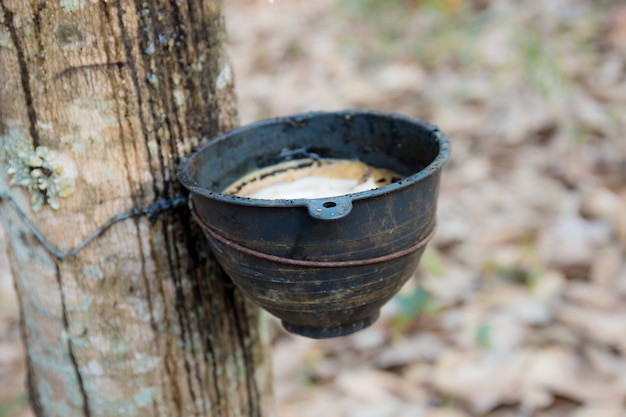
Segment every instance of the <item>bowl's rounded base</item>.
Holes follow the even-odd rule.
[[[283,320],[282,325],[288,332],[311,338],[320,339],[330,338],[350,335],[351,334],[368,327],[376,321],[380,314],[379,310],[372,315],[362,320],[355,322],[334,327],[317,327],[296,325]]]

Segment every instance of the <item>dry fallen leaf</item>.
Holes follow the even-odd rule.
[[[622,351],[626,351],[626,321],[624,317],[626,314],[626,307],[623,306],[615,311],[610,312],[593,310],[589,308],[585,308],[568,303],[563,303],[556,308],[555,313],[556,319],[561,323],[567,326],[577,329],[593,340],[601,344],[611,346]]]
[[[474,413],[482,414],[502,404],[511,404],[519,400],[518,382],[523,369],[524,361],[516,357],[502,357],[482,352],[472,351],[449,350],[442,355],[435,366],[432,382],[437,389],[443,393],[460,399],[467,403]]]
[[[609,38],[615,47],[620,48],[626,48],[626,6],[622,5],[616,5],[610,14],[611,18],[611,28],[609,34]]]
[[[344,394],[369,404],[385,402],[395,402],[399,397],[407,395],[414,396],[418,391],[417,389],[408,391],[403,382],[398,376],[387,372],[369,369],[356,369],[352,370],[346,370],[337,376],[335,384]]]
[[[609,291],[614,291],[619,277],[620,272],[626,265],[624,253],[624,250],[616,246],[610,246],[597,251],[596,256],[591,266],[590,275],[590,281],[599,286]]]
[[[419,361],[427,361],[431,362],[437,359],[439,355],[444,352],[446,345],[444,341],[435,334],[427,332],[422,332],[408,338],[404,338],[390,346],[377,357],[376,364],[381,368],[389,368],[407,365]]]
[[[582,362],[576,353],[570,349],[555,346],[542,349],[535,352],[529,356],[524,367],[519,391],[522,396],[521,402],[526,409],[533,410],[547,406],[552,400],[553,395],[559,395],[580,403],[591,404],[597,403],[610,404],[619,404],[624,401],[626,393],[623,388],[613,382],[599,378],[583,368]]]
[[[605,346],[586,346],[584,350],[584,356],[599,376],[604,379],[616,381],[616,385],[621,386],[626,393],[626,361],[624,357],[613,351],[609,348]]]
[[[451,409],[433,409],[435,410],[430,410],[425,413],[422,417],[466,417],[469,415],[461,410]]]
[[[563,214],[551,226],[545,230],[539,243],[539,251],[543,259],[547,264],[560,268],[590,264],[597,248],[609,242],[611,234],[611,229],[607,223],[599,221],[591,221],[574,214],[569,215]]]
[[[596,405],[582,406],[581,408],[570,414],[570,417],[623,417],[626,413],[626,407],[618,404],[611,405]]]
[[[592,310],[596,310],[616,313],[623,309],[620,308],[621,302],[619,295],[615,293],[614,288],[609,288],[600,286],[585,282],[572,282],[567,287],[565,291],[565,298],[577,304],[578,306]],[[625,303],[622,307],[626,307]]]

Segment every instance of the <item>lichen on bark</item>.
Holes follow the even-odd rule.
[[[9,185],[22,187],[30,193],[32,208],[36,213],[46,204],[56,211],[60,208],[60,198],[66,198],[74,192],[74,182],[70,179],[62,177],[64,167],[54,161],[55,152],[44,146],[34,147],[18,129],[10,128],[6,135],[0,136],[0,147],[2,151],[2,156],[6,171],[10,178]]]

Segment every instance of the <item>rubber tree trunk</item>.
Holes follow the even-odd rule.
[[[232,71],[225,53],[225,31],[219,0],[59,0],[0,0],[0,145],[2,149],[1,189],[14,199],[51,244],[62,250],[70,250],[115,215],[151,205],[164,209],[155,217],[150,213],[119,222],[73,257],[62,260],[50,255],[9,205],[3,203],[1,213],[7,234],[10,261],[21,308],[24,342],[27,349],[30,399],[37,416],[264,416],[272,414],[268,356],[264,353],[258,310],[248,305],[236,291],[222,284],[222,275],[184,205],[170,209],[167,203],[181,191],[175,177],[176,165],[206,138],[234,126],[236,113]]]

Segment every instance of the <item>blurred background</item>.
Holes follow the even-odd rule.
[[[406,114],[438,125],[452,139],[452,158],[444,170],[439,206],[439,229],[414,277],[384,311],[380,320],[370,328],[348,337],[319,341],[289,335],[270,317],[278,417],[531,417],[626,417],[626,3],[619,0],[314,0],[225,0],[227,26],[240,107],[241,123],[305,111],[362,108]],[[30,416],[24,390],[24,359],[18,331],[18,310],[6,261],[0,261],[0,417]]]

